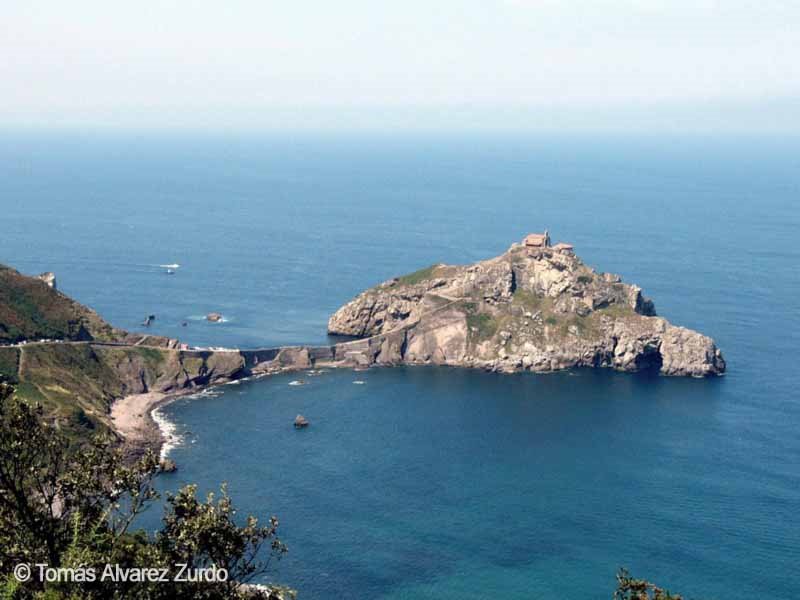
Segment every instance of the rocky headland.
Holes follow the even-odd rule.
[[[330,333],[366,339],[351,343],[351,353],[357,351],[365,364],[434,364],[480,368],[502,372],[530,371],[547,372],[576,367],[608,367],[623,371],[654,369],[665,375],[703,377],[723,374],[727,365],[712,338],[692,330],[674,325],[656,314],[653,302],[644,296],[638,286],[623,282],[619,275],[598,272],[583,263],[568,244],[551,245],[546,234],[532,234],[500,256],[465,266],[438,264],[370,288],[337,310],[327,324]]]

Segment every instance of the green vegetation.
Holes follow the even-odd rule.
[[[577,278],[578,283],[587,284],[591,283],[593,278],[591,276],[587,275],[579,275]]]
[[[126,352],[131,350],[141,356],[150,371],[157,372],[162,368],[166,360],[166,352],[155,348],[137,347],[133,347],[130,349],[125,349]]]
[[[149,383],[160,374],[169,351],[138,347],[97,347],[87,344],[30,344],[22,347],[0,349],[0,372],[8,381],[17,384],[17,395],[21,398],[41,405],[44,417],[50,422],[58,423],[65,435],[77,442],[96,429],[107,431],[111,429],[108,414],[111,401],[131,392],[130,387],[143,373]],[[18,374],[16,366],[20,359],[23,366]]]
[[[47,398],[39,389],[36,385],[28,382],[19,382],[16,386],[16,391],[18,396],[27,400],[27,401],[34,402],[41,405],[43,403],[47,402]]]
[[[21,398],[41,404],[46,420],[58,425],[64,433],[78,442],[95,429],[102,431],[111,431],[110,406],[113,401],[122,397],[148,390],[162,390],[206,381],[210,373],[234,373],[243,366],[243,359],[238,353],[226,353],[197,355],[191,352],[136,346],[112,346],[64,343],[60,344],[31,344],[11,349],[19,353],[21,368],[13,377],[6,375],[6,379],[17,384],[17,393]],[[0,352],[0,357],[7,366],[0,366],[3,372],[12,370],[13,366],[6,354]],[[76,418],[76,409],[80,409],[86,417]]]
[[[489,339],[496,334],[499,329],[500,321],[488,313],[480,312],[480,306],[476,302],[464,301],[459,304],[466,314],[470,339],[474,342],[479,342]]]
[[[518,287],[514,291],[512,301],[516,305],[520,306],[530,311],[534,311],[549,308],[551,301],[549,298],[545,298]]]
[[[110,403],[113,399],[124,395],[125,387],[118,371],[110,365],[96,349],[88,345],[53,344],[49,345],[29,345],[19,349],[24,358],[23,367],[19,375],[19,394],[22,398],[40,403],[48,420],[59,423],[64,427],[65,434],[78,439],[87,434],[86,428],[80,425],[91,421],[90,430],[99,425],[104,429],[108,427],[108,415]],[[86,419],[75,420],[76,409],[81,409]],[[138,348],[129,352],[138,354]],[[125,350],[114,348],[117,353]]]
[[[478,304],[474,302],[466,301],[461,303],[461,305],[468,314],[473,314],[477,313],[478,309]]]
[[[0,343],[14,343],[25,340],[52,339],[85,340],[91,339],[106,340],[120,339],[125,336],[126,332],[114,329],[94,312],[63,295],[36,278],[25,276],[10,268],[0,265]]]
[[[409,274],[398,277],[398,282],[403,285],[414,285],[430,279],[434,277],[438,265],[433,265],[419,270]]]
[[[126,332],[112,327],[91,310],[74,301],[37,278],[26,276],[0,264],[0,377],[16,385],[19,397],[41,404],[47,418],[62,427],[64,432],[77,440],[96,429],[109,430],[108,408],[112,400],[149,386],[165,374],[173,373],[177,376],[196,377],[205,366],[203,358],[187,357],[186,364],[182,364],[178,353],[167,349],[167,339],[159,336],[133,337],[144,342],[144,346],[115,347],[67,342],[98,341],[127,341],[132,337]],[[65,341],[65,343],[34,343],[41,339]],[[30,342],[12,347],[3,344]]]
[[[18,374],[19,352],[19,348],[4,347],[0,347],[0,378],[4,378],[12,383],[18,382]]]
[[[467,324],[471,332],[477,340],[485,340],[491,338],[498,330],[498,322],[491,316],[485,313],[480,313],[476,314],[467,314]]]
[[[77,453],[70,451],[70,441],[57,429],[44,423],[41,409],[12,396],[13,389],[0,382],[0,592],[3,598],[53,600],[125,598],[158,599],[236,599],[245,597],[275,600],[295,596],[289,589],[275,588],[270,591],[244,590],[243,584],[262,574],[287,551],[277,534],[278,522],[273,516],[264,527],[252,516],[239,525],[234,521],[235,511],[223,485],[219,499],[210,494],[203,502],[196,497],[196,486],[189,485],[167,498],[162,529],[153,535],[131,529],[137,516],[158,498],[151,481],[158,470],[158,460],[149,452],[132,466],[126,464],[107,438],[95,436]],[[44,564],[54,569],[95,570],[96,578],[75,578],[71,581],[42,581],[35,567],[29,580],[21,582],[13,574],[18,564]],[[164,569],[168,575],[163,582],[116,581],[101,576],[107,563],[126,569]],[[227,580],[173,581],[183,563],[190,569],[226,569]]]
[[[539,313],[542,320],[549,328],[549,335],[557,339],[575,334],[583,338],[589,339],[599,337],[602,333],[602,317],[609,317],[616,320],[631,317],[639,317],[629,305],[619,302],[614,302],[603,308],[597,309],[585,316],[581,316],[573,313],[563,314],[554,311],[552,298],[539,296],[531,292],[518,288],[514,291],[513,304],[531,313]],[[505,327],[515,327],[517,323],[510,325],[501,325]],[[582,275],[578,278],[587,278],[592,279],[586,275]]]
[[[615,302],[605,307],[597,309],[593,314],[599,317],[604,315],[616,319],[639,316],[631,306],[619,302]]]

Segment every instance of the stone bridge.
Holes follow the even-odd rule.
[[[256,373],[288,368],[335,367],[364,367],[372,365],[392,365],[404,362],[409,341],[413,336],[412,331],[420,325],[421,317],[426,317],[424,329],[434,329],[448,325],[454,319],[464,319],[462,314],[453,315],[447,310],[460,300],[456,298],[445,298],[446,303],[422,315],[418,318],[391,331],[370,337],[324,346],[292,346],[243,350],[239,350],[245,361],[245,367],[248,371]]]

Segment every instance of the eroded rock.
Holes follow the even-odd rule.
[[[437,364],[478,367],[506,373],[521,370],[550,371],[574,367],[609,367],[624,371],[655,369],[666,375],[705,376],[723,374],[727,365],[712,339],[697,332],[671,324],[656,314],[653,302],[644,296],[640,287],[622,282],[619,275],[594,272],[572,251],[544,246],[514,244],[504,255],[467,266],[438,265],[405,277],[396,278],[363,292],[330,316],[328,332],[365,338],[345,345],[353,364]]]

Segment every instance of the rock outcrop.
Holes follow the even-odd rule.
[[[57,283],[55,274],[52,272],[44,272],[35,277],[43,282],[53,289],[57,289]]]
[[[172,459],[166,458],[159,461],[159,470],[164,473],[173,473],[177,471],[177,465]]]
[[[636,285],[624,283],[618,275],[595,272],[577,257],[570,246],[537,246],[515,244],[502,256],[465,266],[435,265],[404,277],[392,279],[366,291],[336,311],[327,324],[329,333],[359,337],[366,339],[336,346],[337,359],[344,356],[354,364],[435,364],[476,367],[505,372],[527,370],[544,372],[576,367],[609,367],[623,371],[657,369],[664,375],[716,376],[725,372],[725,361],[712,339],[697,332],[673,325],[656,314],[654,305]]]

